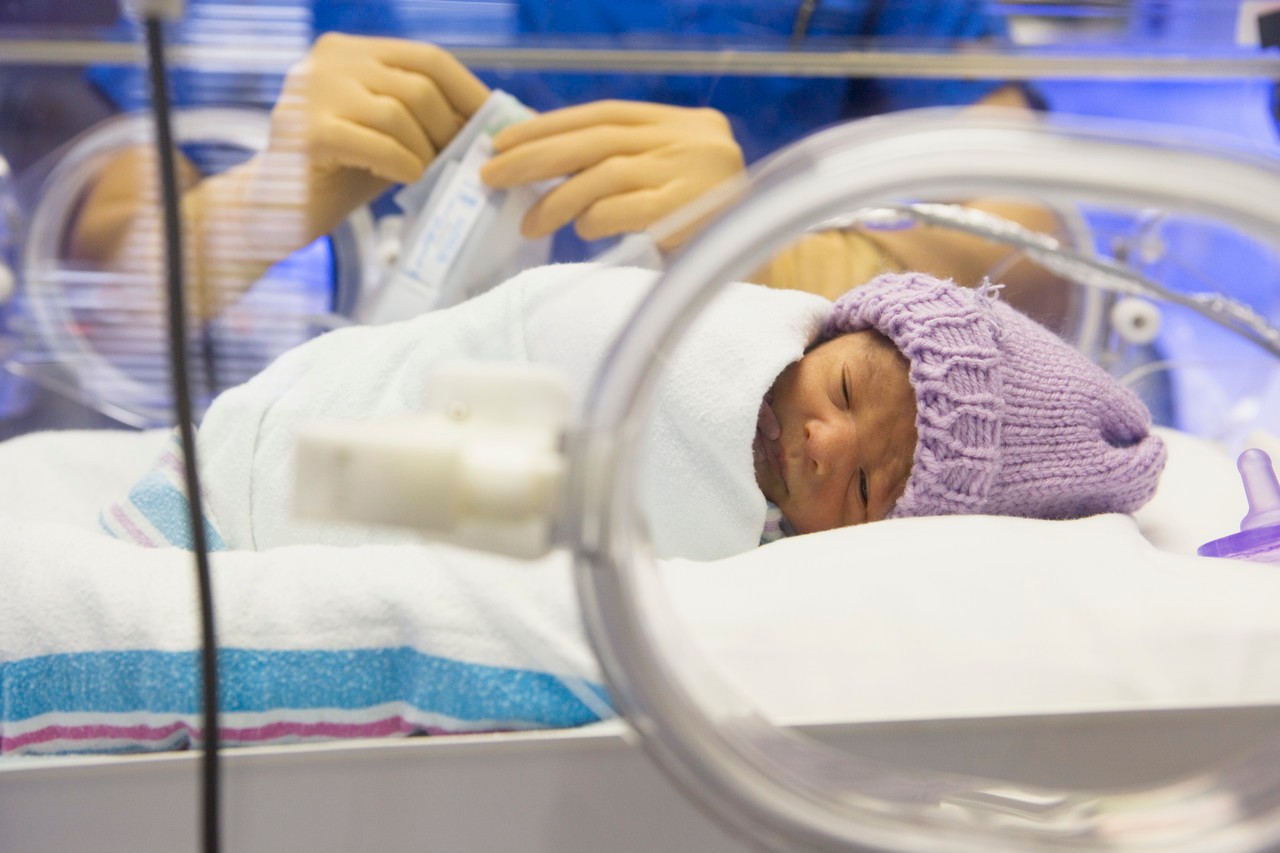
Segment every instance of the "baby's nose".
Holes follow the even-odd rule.
[[[816,418],[805,422],[805,450],[817,474],[825,475],[831,472],[849,452],[848,426]]]

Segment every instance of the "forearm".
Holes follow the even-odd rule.
[[[272,264],[309,242],[301,206],[291,202],[287,178],[276,176],[280,186],[274,202],[249,188],[262,184],[260,155],[221,174],[201,179],[195,167],[183,157],[178,160],[185,272],[191,313],[200,321],[213,318],[254,284]],[[142,281],[161,282],[164,260],[159,202],[152,153],[139,147],[116,156],[87,195],[71,231],[67,249],[74,260],[125,274]]]
[[[784,250],[752,278],[769,286],[805,290],[833,298],[883,272],[913,270],[975,286],[988,276],[1005,285],[1005,299],[1050,327],[1060,327],[1069,309],[1069,286],[1022,256],[1016,248],[948,227],[923,225],[899,231],[871,231],[854,228],[806,235]],[[1051,207],[1029,200],[988,198],[966,201],[964,205],[1062,239],[1069,237],[1059,216]],[[1007,108],[1012,115],[1034,120],[1035,116],[1022,88],[1011,84],[996,90],[974,105],[974,109]]]
[[[1051,328],[1062,328],[1068,315],[1070,298],[1069,285],[1025,258],[1017,248],[949,227],[920,224],[899,231],[871,231],[855,228],[826,231],[805,235],[782,251],[752,277],[753,281],[773,287],[803,290],[833,299],[885,272],[916,271],[975,287],[988,277],[1005,286],[1004,299]],[[1032,202],[1003,199],[985,199],[965,203],[966,207],[990,213],[1035,231],[1066,239],[1065,227],[1058,216],[1046,206]]]
[[[183,194],[182,207],[187,274],[194,313],[201,319],[212,319],[254,285],[272,265],[308,244],[317,235],[307,221],[306,209],[297,198],[306,191],[302,181],[276,171],[262,153],[234,168],[203,180]]]
[[[1015,307],[1051,328],[1062,329],[1070,308],[1070,285],[1027,258],[1019,248],[949,227],[922,224],[902,231],[877,233],[875,240],[907,269],[950,279],[967,286],[977,286],[986,278],[1004,286],[1002,297]],[[1036,202],[1010,199],[984,199],[964,203],[965,207],[985,212],[1068,243],[1071,238],[1060,216],[1052,209]]]
[[[806,291],[834,300],[853,287],[865,283],[881,273],[902,270],[903,266],[869,235],[857,229],[849,228],[820,231],[805,235],[772,257],[768,262],[749,277],[749,281],[775,288]]]

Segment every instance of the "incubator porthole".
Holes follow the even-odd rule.
[[[164,424],[171,420],[162,318],[163,307],[155,273],[131,272],[95,261],[78,261],[69,251],[69,239],[88,192],[117,155],[149,144],[150,118],[140,114],[114,117],[84,133],[59,156],[42,183],[22,248],[18,300],[27,331],[10,363],[15,372],[133,427]],[[367,208],[360,208],[332,233],[268,268],[258,281],[209,321],[193,326],[191,360],[199,410],[220,390],[242,383],[286,349],[344,321],[354,309],[362,282],[374,274],[373,221]],[[244,108],[201,108],[177,112],[174,131],[185,152],[220,171],[266,146],[270,119],[265,112]],[[158,264],[158,246],[149,250]]]
[[[879,759],[867,738],[847,752],[833,736],[779,718],[746,689],[751,667],[767,666],[768,654],[731,661],[705,646],[673,595],[672,574],[654,562],[650,522],[637,503],[641,426],[654,403],[662,366],[723,284],[740,278],[812,225],[863,207],[896,203],[901,198],[1027,192],[1104,204],[1201,209],[1278,246],[1280,225],[1260,200],[1280,194],[1280,176],[1267,164],[1158,143],[1115,129],[1033,127],[996,120],[911,116],[836,129],[789,150],[678,256],[638,310],[595,385],[571,471],[570,535],[577,544],[576,571],[588,625],[618,703],[648,749],[679,786],[755,841],[772,849],[942,851],[1033,850],[1247,850],[1280,839],[1280,783],[1274,765],[1276,720],[1270,722],[1271,740],[1201,753],[1200,763],[1143,768],[1120,790],[1088,777],[1039,778],[1025,768],[1019,778],[975,775],[960,762],[949,768],[942,734],[970,724],[963,720],[940,721],[934,759],[918,766]],[[842,648],[845,668],[809,673],[815,681],[868,673],[894,642],[912,644],[914,632],[900,619],[878,645]],[[1099,625],[1075,639],[1103,658],[1125,655],[1121,648],[1107,648]],[[1010,558],[1026,569],[1059,558],[1049,550],[1021,551]],[[938,593],[934,614],[964,611],[961,598]],[[1127,272],[1100,267],[1093,270],[1125,293]],[[796,554],[796,572],[803,570],[803,545],[783,542],[776,557]],[[1008,584],[1043,582],[1048,573],[1001,575]],[[888,585],[871,582],[858,589],[861,596],[884,595]],[[901,552],[916,554],[929,543],[900,541]],[[1051,727],[1031,747],[1032,752],[1053,743]],[[901,571],[912,563],[905,555],[900,565],[877,565],[884,572]],[[853,548],[855,532],[834,530]],[[875,607],[863,606],[859,618],[874,619]],[[870,526],[856,535],[889,537]],[[767,634],[767,607],[761,607],[761,632]],[[1001,682],[1001,673],[984,671],[982,677]],[[1118,556],[1117,570],[1135,565]],[[1234,323],[1228,311],[1214,322]],[[784,582],[775,594],[792,594]],[[919,675],[902,671],[900,682]]]

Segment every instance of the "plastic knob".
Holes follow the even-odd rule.
[[[1126,342],[1136,345],[1145,345],[1151,343],[1158,335],[1161,325],[1161,314],[1159,309],[1153,302],[1133,297],[1127,297],[1117,302],[1113,307],[1110,314],[1111,325]]]

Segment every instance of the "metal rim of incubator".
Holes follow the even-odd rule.
[[[1269,160],[1166,141],[1125,128],[1089,123],[1066,127],[979,115],[938,117],[915,113],[840,126],[799,143],[777,158],[673,262],[638,309],[599,372],[584,409],[580,441],[573,450],[566,515],[584,617],[616,702],[651,754],[681,788],[747,836],[772,849],[869,849],[939,853],[1000,849],[1073,850],[1097,849],[1253,850],[1280,839],[1280,746],[1192,779],[1127,793],[1034,788],[995,780],[902,771],[859,759],[770,723],[716,674],[679,621],[664,592],[634,494],[639,443],[664,359],[721,286],[755,268],[814,223],[894,198],[1008,192],[1186,211],[1210,215],[1280,247],[1280,168]]]
[[[103,356],[79,331],[79,324],[59,292],[63,280],[61,255],[68,228],[85,193],[110,157],[126,149],[151,142],[154,129],[151,117],[143,112],[113,116],[81,135],[62,154],[42,183],[22,247],[20,274],[23,310],[36,339],[58,366],[68,371],[75,381],[73,387],[55,387],[123,423],[141,428],[171,421],[167,388],[138,380]],[[269,112],[240,106],[178,109],[174,116],[174,135],[178,142],[223,144],[248,151],[260,151],[266,147],[270,132]],[[334,314],[344,317],[352,312],[363,280],[369,279],[374,258],[375,229],[369,208],[361,206],[331,234],[335,267],[333,305]]]

